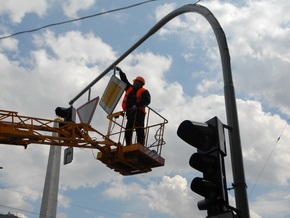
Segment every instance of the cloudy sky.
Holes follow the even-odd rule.
[[[146,88],[150,91],[152,98],[151,107],[168,119],[162,156],[167,160],[165,166],[154,170],[150,173],[127,177],[121,176],[94,158],[96,151],[76,148],[73,163],[61,167],[57,218],[111,218],[116,217],[133,218],[205,217],[205,211],[199,211],[195,204],[203,198],[190,191],[191,180],[200,174],[188,165],[188,160],[195,149],[178,138],[176,131],[180,123],[186,119],[204,122],[217,115],[223,123],[227,124],[224,101],[221,63],[216,39],[209,24],[200,14],[190,13],[176,17],[139,47],[119,64],[131,81],[138,75],[146,77]],[[290,108],[289,94],[290,68],[289,38],[290,32],[290,0],[204,0],[198,3],[209,9],[219,21],[226,35],[230,52],[232,70],[237,102],[244,164],[250,212],[253,218],[290,217],[290,152],[289,148],[290,134],[289,122]],[[0,40],[0,109],[16,111],[22,115],[54,119],[54,109],[59,106],[64,106],[131,46],[165,15],[185,4],[194,3],[190,1],[156,0],[134,7],[62,25],[58,25]],[[49,146],[32,144],[25,150],[20,146],[1,145],[0,174],[0,214],[12,213],[25,218],[39,217],[40,206],[49,149]],[[6,0],[0,2],[0,37],[8,36],[14,33],[129,6],[141,2],[136,0],[118,1],[96,0],[26,0],[24,5],[15,0]],[[96,129],[104,132],[107,126],[106,114],[99,105],[91,124]],[[101,96],[113,72],[111,72],[92,88],[92,97]],[[228,187],[233,183],[229,147],[227,144],[228,154],[226,158]],[[76,108],[85,103],[87,99],[86,95],[73,104]],[[232,189],[229,194],[231,206],[235,206],[235,197]]]

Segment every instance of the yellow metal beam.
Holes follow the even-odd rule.
[[[124,121],[125,117],[123,112],[118,112],[108,116],[109,123],[107,135],[101,133],[88,124],[81,123],[65,122],[60,119],[52,120],[18,115],[18,113],[12,111],[0,110],[0,144],[20,145],[26,147],[30,144],[40,144],[97,149],[101,151],[97,154],[97,158],[108,167],[123,175],[131,175],[150,172],[152,168],[164,166],[165,161],[161,156],[161,148],[165,143],[163,139],[164,126],[168,121],[162,117],[156,112],[149,109],[147,116],[146,126],[144,127],[147,137],[145,145],[135,144],[124,146],[122,144],[125,132]],[[147,145],[149,129],[159,127],[158,132],[154,137],[155,141],[152,145]],[[161,117],[160,123],[149,124],[149,110]],[[92,135],[99,137],[94,139]],[[156,118],[152,120],[156,121]],[[59,125],[54,125],[56,123]]]
[[[81,123],[79,124],[68,122],[64,122],[58,119],[54,120],[51,120],[33,117],[21,116],[16,112],[10,111],[0,110],[0,143],[5,144],[19,145],[26,146],[33,143],[40,144],[54,145],[74,147],[89,148],[104,150],[104,146],[111,146],[116,144],[116,143],[90,126],[90,125]],[[103,140],[99,141],[89,136],[95,134],[97,134]],[[53,123],[57,122],[59,127],[55,128]],[[57,133],[56,136],[52,136],[51,132],[52,133]]]

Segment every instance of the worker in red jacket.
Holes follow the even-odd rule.
[[[143,87],[145,84],[145,79],[140,76],[136,77],[133,81],[133,85],[129,82],[127,78],[125,73],[121,70],[118,66],[116,69],[119,73],[121,80],[127,84],[125,91],[125,96],[122,103],[122,108],[124,112],[126,112],[127,121],[125,135],[126,145],[132,145],[132,138],[133,130],[136,129],[137,139],[137,143],[144,145],[145,139],[144,127],[145,117],[146,112],[145,107],[149,105],[151,101],[151,97],[149,91]]]

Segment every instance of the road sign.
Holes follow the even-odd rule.
[[[90,124],[91,121],[95,111],[98,103],[99,101],[99,96],[89,101],[77,109],[77,113],[82,124],[83,123]]]
[[[69,147],[65,149],[64,152],[64,165],[71,163],[73,159],[73,147]]]
[[[106,114],[112,114],[124,91],[126,87],[126,83],[119,79],[115,76],[113,75],[110,80],[102,97],[100,102],[100,106],[108,113]]]

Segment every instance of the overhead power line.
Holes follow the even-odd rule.
[[[255,182],[249,194],[249,198],[250,197],[258,182],[261,176],[264,171],[264,170],[266,167],[266,166],[268,163],[274,151],[275,150],[278,143],[281,138],[288,123],[288,122],[290,119],[288,119],[285,124],[280,135],[277,139],[275,144],[266,161],[259,175],[258,176],[258,177]]]
[[[156,1],[158,0],[149,0],[145,1],[131,5],[119,8],[110,10],[103,12],[95,14],[82,17],[65,21],[56,23],[49,24],[44,26],[33,29],[27,30],[22,31],[14,33],[10,35],[0,37],[0,40],[7,39],[5,38],[10,38],[14,36],[26,33],[30,33],[33,32],[50,27],[54,26],[61,25],[69,23],[86,19],[94,17],[99,16],[110,13],[119,11],[124,10],[142,5],[151,2]]]
[[[65,204],[82,209],[94,212],[102,213],[103,214],[110,215],[116,217],[120,217],[121,215],[113,213],[112,211],[108,211],[102,210],[96,208],[92,208],[85,206],[80,205],[66,202],[59,200],[57,200],[58,203],[62,203]],[[25,192],[20,191],[15,189],[9,188],[0,187],[0,189],[6,190],[19,193],[26,195],[28,195],[40,198],[42,197],[40,194],[38,195]],[[40,215],[40,214],[35,212],[19,208],[11,207],[6,205],[0,204],[0,207],[11,209],[16,210],[14,211],[19,211],[33,214]],[[48,199],[52,200],[49,198],[48,198]]]
[[[22,209],[8,206],[0,204],[0,207],[7,208],[7,209],[19,211],[32,214],[39,215],[39,213],[34,212]]]

